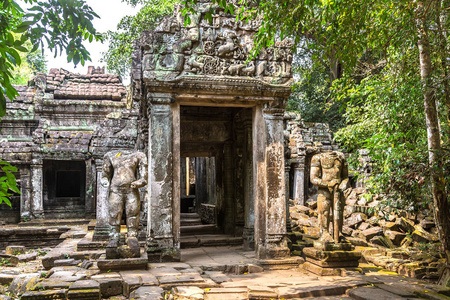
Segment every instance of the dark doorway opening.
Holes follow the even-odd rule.
[[[45,160],[43,165],[44,171],[43,193],[44,203],[44,212],[47,218],[85,218],[86,178],[86,169],[84,161],[67,161]]]

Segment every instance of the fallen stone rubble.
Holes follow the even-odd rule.
[[[365,261],[402,275],[420,279],[438,280],[440,270],[445,264],[445,257],[439,252],[440,244],[433,218],[428,210],[423,210],[415,214],[408,213],[400,210],[393,212],[378,209],[379,201],[375,200],[370,202],[362,196],[364,191],[361,187],[347,192],[347,196],[344,218],[343,233],[350,242],[356,246],[362,253]],[[312,246],[314,240],[320,237],[318,228],[317,209],[317,201],[310,199],[303,205],[295,205],[291,199],[290,204],[290,215],[292,231],[290,235],[290,247],[293,254],[301,256],[303,248]]]

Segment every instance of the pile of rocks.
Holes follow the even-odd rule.
[[[343,233],[352,244],[377,250],[366,251],[362,248],[365,260],[374,264],[402,274],[417,278],[428,278],[433,279],[437,277],[439,267],[443,265],[445,261],[439,251],[440,244],[433,218],[430,210],[425,210],[415,213],[410,213],[400,210],[395,211],[387,209],[379,209],[380,199],[366,199],[362,187],[347,191],[346,206],[344,212],[344,218]],[[310,199],[303,205],[296,205],[290,201],[290,216],[292,232],[290,236],[292,250],[294,255],[301,255],[301,250],[312,243],[314,239],[319,238],[320,234],[318,227],[317,210],[317,200]]]

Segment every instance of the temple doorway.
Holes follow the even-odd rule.
[[[245,220],[245,183],[249,186],[252,171],[251,140],[251,125],[252,109],[239,107],[180,106],[180,232],[182,237],[203,234],[215,235],[220,234],[233,238],[233,244],[242,243]]]
[[[84,161],[70,161],[48,160],[44,160],[43,167],[44,174],[43,183],[43,199],[44,211],[46,218],[85,218],[86,178],[86,169]]]

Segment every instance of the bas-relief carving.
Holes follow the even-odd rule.
[[[262,81],[268,84],[281,85],[290,83],[292,76],[292,50],[293,42],[289,39],[277,42],[270,48],[262,49],[258,55],[248,62],[248,57],[254,46],[253,37],[260,25],[261,20],[253,20],[247,24],[238,20],[233,16],[225,13],[217,6],[212,6],[208,3],[199,3],[199,13],[190,16],[192,22],[186,26],[179,10],[174,17],[166,17],[158,27],[153,32],[145,32],[141,35],[140,44],[143,55],[142,69],[145,80],[172,81],[185,77],[193,77],[201,75],[235,77],[248,77]],[[215,12],[212,17],[212,23],[204,19],[204,12],[211,8]]]

